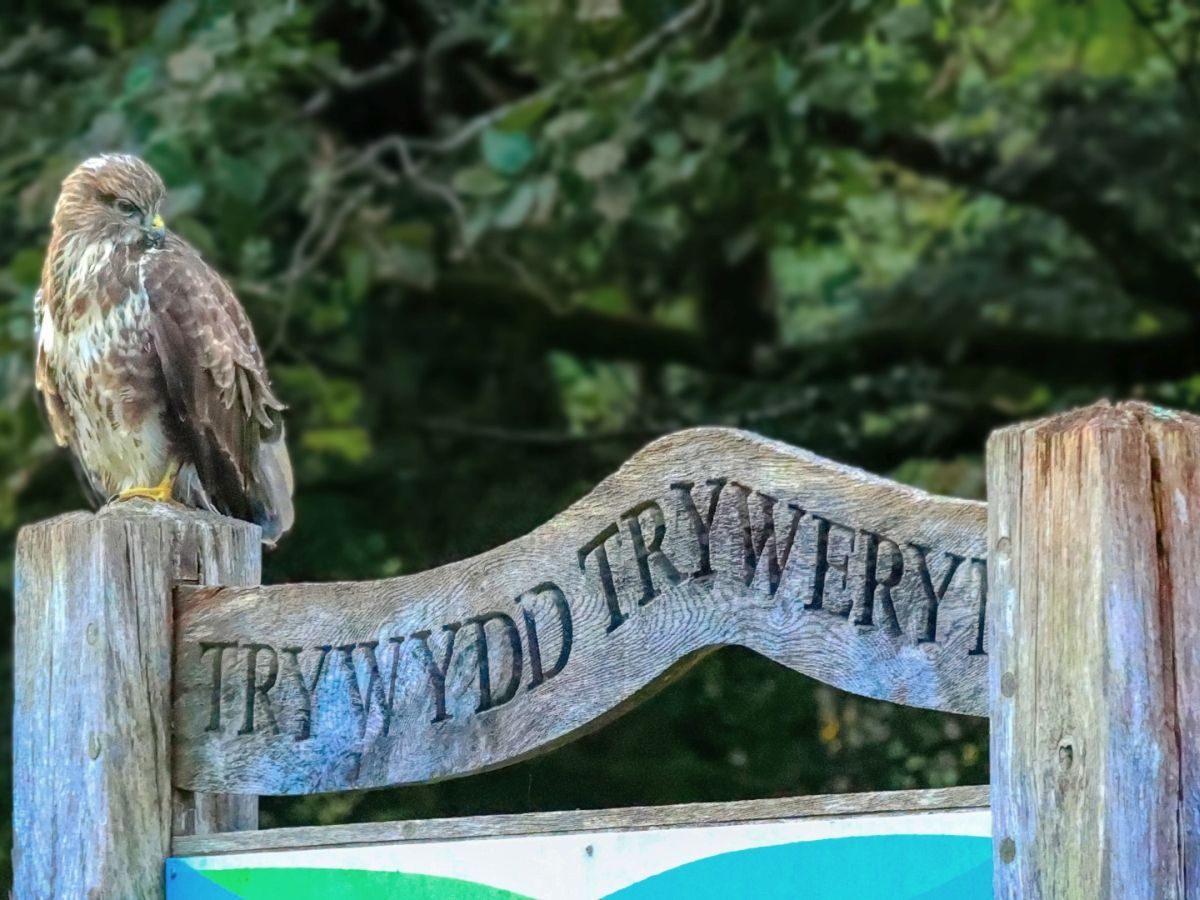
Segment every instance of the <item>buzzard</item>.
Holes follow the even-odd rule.
[[[56,441],[72,451],[95,501],[146,498],[212,510],[260,524],[264,542],[272,546],[293,523],[292,473],[284,439],[283,406],[272,391],[264,360],[245,312],[228,285],[189,244],[165,228],[160,212],[166,191],[160,176],[144,161],[129,155],[102,155],[83,162],[64,181],[52,218],[52,234],[35,302],[35,381]]]

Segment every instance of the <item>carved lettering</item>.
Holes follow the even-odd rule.
[[[303,651],[298,647],[281,648],[283,653],[291,656],[294,677],[301,703],[300,725],[295,738],[297,742],[309,739],[312,733],[312,717],[314,700],[318,684],[328,655],[333,648],[329,645],[323,645],[314,649],[321,651],[311,681],[305,681],[299,661],[299,654]]]
[[[710,532],[716,513],[720,496],[727,481],[723,478],[714,478],[706,482],[711,488],[706,515],[702,517],[697,507],[692,492],[693,482],[675,482],[670,485],[671,489],[678,492],[680,502],[692,525],[693,533],[699,548],[699,563],[697,568],[692,574],[693,578],[705,577],[712,574],[710,555]]]
[[[902,630],[897,617],[891,591],[901,582],[904,570],[903,556],[900,547],[894,542],[875,533],[863,532],[867,540],[864,556],[865,573],[861,612],[855,620],[855,625],[874,626],[874,613],[877,596],[889,632],[894,635],[900,635]],[[885,552],[890,562],[886,564],[886,575],[881,579],[879,575],[879,563],[880,549]]]
[[[522,650],[519,633],[512,618],[505,613],[496,611],[469,619],[463,624],[475,624],[477,628],[475,642],[478,661],[480,699],[476,712],[482,712],[504,705],[514,697],[519,687],[523,665]],[[508,643],[510,665],[508,682],[498,695],[492,692],[490,667],[486,626],[490,622],[499,622]]]
[[[976,639],[974,647],[969,651],[969,655],[986,655],[987,651],[985,645],[986,631],[987,577],[986,560],[978,558],[971,558],[970,563],[977,573],[979,586],[977,616]]]
[[[275,713],[269,691],[274,687],[278,673],[278,655],[271,646],[259,643],[249,643],[242,646],[247,650],[245,704],[243,724],[237,733],[243,735],[252,734],[255,730],[255,717],[256,699],[261,701],[272,733],[278,734],[279,730]],[[258,658],[261,651],[269,652],[266,677],[259,683],[257,676]]]
[[[223,654],[226,649],[237,647],[239,642],[200,642],[200,660],[210,650],[216,650],[213,658],[212,667],[209,722],[205,730],[213,733],[221,730],[221,706],[223,665]]]
[[[446,678],[454,648],[456,634],[461,627],[461,623],[450,623],[442,627],[447,634],[446,642],[441,665],[436,662],[429,641],[431,633],[427,630],[412,633],[428,675],[434,700],[435,712],[432,722],[437,723],[453,717],[446,712]]]
[[[379,641],[358,642],[338,647],[342,654],[348,677],[348,688],[351,706],[358,716],[360,723],[360,737],[365,736],[373,703],[380,709],[382,734],[387,736],[390,728],[398,669],[400,647],[404,637],[391,637],[388,642],[392,647],[392,660],[389,686],[385,691],[375,651]],[[365,696],[361,688],[354,663],[353,652],[356,648],[362,650],[367,662],[368,681]]]
[[[732,481],[729,485],[735,490],[737,515],[742,534],[743,552],[742,580],[748,588],[752,583],[760,561],[766,551],[768,567],[768,593],[773,597],[778,589],[782,572],[787,565],[801,519],[806,511],[794,503],[787,505],[793,513],[781,551],[774,522],[774,510],[776,499],[760,492],[753,492],[760,500],[760,526],[755,533],[749,506],[750,488]]]
[[[964,558],[949,552],[945,554],[949,560],[943,572],[939,586],[935,591],[927,561],[928,548],[915,544],[909,544],[916,554],[918,570],[927,602],[925,623],[917,639],[919,643],[936,641],[938,608]]]
[[[610,634],[626,621],[627,615],[621,610],[607,551],[604,544],[618,533],[618,528],[615,523],[608,526],[578,551],[578,560],[581,571],[586,571],[586,560],[590,555],[595,554],[597,572],[611,619],[605,631]]]
[[[842,574],[841,589],[845,589],[848,573],[850,557],[854,553],[856,534],[854,529],[815,514],[811,514],[818,526],[813,589],[811,601],[804,605],[806,609],[818,610],[824,608],[826,584],[830,567]],[[836,558],[831,558],[830,553],[831,534],[847,536],[849,545],[844,554]],[[850,603],[841,610],[828,610],[835,614],[848,618],[850,611]]]
[[[730,478],[714,477],[703,481],[670,481],[669,493],[631,505],[559,566],[587,582],[588,600],[610,635],[648,604],[671,602],[673,622],[704,627],[703,639],[782,649],[789,666],[822,634],[801,610],[822,610],[847,622],[823,622],[841,640],[857,628],[874,629],[922,645],[950,639],[956,654],[986,655],[987,563],[956,543],[957,553],[893,537],[810,512],[807,504],[768,494]],[[208,698],[207,732],[221,732],[223,692],[236,693],[241,716],[237,735],[279,735],[286,728],[285,741],[319,740],[309,750],[324,752],[331,735],[315,733],[337,722],[351,731],[344,739],[408,738],[399,719],[416,703],[424,710],[421,681],[428,678],[434,726],[453,718],[525,705],[537,715],[539,702],[526,696],[561,674],[584,645],[594,657],[574,663],[593,675],[604,670],[604,637],[587,631],[587,644],[575,647],[577,610],[557,582],[546,579],[515,596],[507,612],[495,610],[439,626],[435,620],[410,634],[301,647],[227,641],[202,641],[194,661],[199,678],[187,682],[184,702],[193,705],[199,730]],[[473,614],[502,580],[491,573],[449,587],[447,595]],[[701,620],[703,603],[725,610],[751,590],[758,595],[735,612],[764,618],[723,629]],[[622,655],[639,650],[657,616],[631,623],[627,641],[613,641]],[[353,749],[334,740],[337,754],[403,754],[411,749],[398,743]],[[223,680],[227,649],[245,649],[245,685],[238,680],[242,658],[231,663],[236,684]],[[927,656],[900,661],[919,677],[929,661],[940,667],[942,647],[933,647]],[[887,644],[863,635],[866,662],[890,652]],[[476,734],[458,721],[439,731],[449,741]],[[426,724],[418,721],[413,741],[427,741]],[[834,516],[855,519],[846,505],[835,505]],[[467,646],[457,639],[463,626],[473,626]],[[558,687],[579,688],[572,677]],[[765,628],[779,628],[777,635],[760,635]],[[870,672],[855,677],[872,684]],[[426,625],[417,619],[405,631]],[[779,597],[776,608],[762,601]],[[474,648],[474,660],[461,656]]]
[[[671,585],[679,584],[681,577],[679,572],[661,549],[666,532],[666,525],[661,507],[656,501],[650,500],[641,503],[621,515],[627,525],[634,551],[635,558],[643,586],[643,594],[638,605],[645,605],[661,593],[655,586],[651,570],[652,563],[656,566],[662,579]],[[646,543],[641,524],[641,515],[649,514],[653,529],[650,544]]]
[[[518,605],[529,595],[550,594],[560,624],[561,634],[561,646],[557,660],[550,669],[543,669],[540,639],[535,617],[527,605],[522,605],[522,614],[526,628],[528,653],[530,662],[531,676],[527,690],[532,690],[561,672],[569,660],[573,639],[573,632],[571,612],[565,595],[558,586],[551,582],[543,582],[528,592],[516,598]]]

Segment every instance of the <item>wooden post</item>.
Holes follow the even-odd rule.
[[[1197,893],[1198,739],[1200,708],[1200,549],[1195,538],[1200,521],[1200,419],[1136,404],[1101,405],[996,432],[988,444],[991,764],[995,895],[1002,898],[1191,897]]]
[[[173,813],[182,830],[205,832],[224,825],[250,824],[257,798],[211,800],[171,796],[170,713],[172,687],[173,587],[179,581],[249,585],[259,583],[261,550],[256,526],[209,514],[135,501],[105,508],[99,514],[73,513],[24,528],[18,537],[16,567],[14,759],[14,896],[19,899],[162,896],[164,863],[170,847]]]

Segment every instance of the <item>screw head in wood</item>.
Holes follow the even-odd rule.
[[[1006,837],[1000,842],[999,853],[1001,861],[1006,864],[1012,863],[1016,855],[1016,848],[1014,840],[1010,837]]]
[[[1001,677],[1000,688],[1002,696],[1009,698],[1015,695],[1017,680],[1014,672],[1004,672]]]

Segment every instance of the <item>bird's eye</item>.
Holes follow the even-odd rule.
[[[125,198],[120,198],[115,201],[115,208],[122,214],[128,216],[133,216],[139,214],[140,212],[135,204]]]

